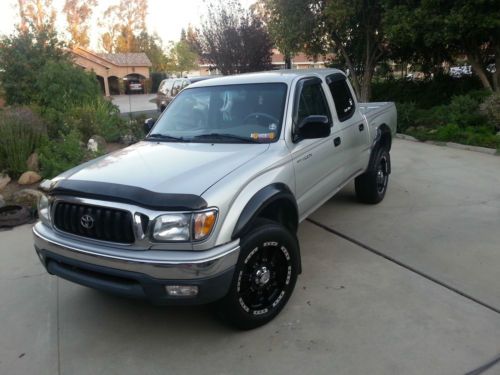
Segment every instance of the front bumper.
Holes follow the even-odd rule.
[[[238,240],[227,244],[203,251],[134,250],[68,238],[59,234],[39,222],[33,229],[36,252],[48,272],[79,284],[125,296],[146,299],[158,304],[200,304],[212,302],[223,297],[229,290],[240,249]],[[194,285],[198,287],[198,295],[190,297],[169,296],[164,288],[168,285]]]

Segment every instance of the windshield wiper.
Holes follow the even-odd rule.
[[[163,134],[159,133],[152,133],[154,134],[150,134],[146,139],[147,140],[151,139],[152,140],[163,140],[179,142],[187,142],[187,140],[181,137],[177,137]]]
[[[204,134],[195,136],[191,139],[204,139],[211,140],[209,139],[224,140],[236,140],[241,142],[250,143],[261,143],[256,140],[251,138],[244,137],[232,134],[222,133],[210,133],[208,134]]]

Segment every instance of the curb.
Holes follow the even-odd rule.
[[[416,142],[434,145],[439,146],[444,146],[456,149],[471,151],[497,156],[500,156],[500,153],[495,149],[477,146],[466,145],[450,142],[426,141],[421,141],[416,138],[415,137],[400,133],[397,133],[395,137],[399,139]]]

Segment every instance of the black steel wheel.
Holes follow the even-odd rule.
[[[298,270],[298,243],[294,235],[278,223],[268,220],[258,221],[254,229],[242,238],[240,256],[228,295],[218,305],[220,315],[233,325],[241,329],[252,329],[267,323],[275,317],[286,304],[295,286]]]
[[[368,170],[363,174],[359,176],[355,179],[355,188],[358,199],[364,203],[375,204],[381,202],[385,196],[388,186],[389,176],[391,169],[389,152],[384,148],[379,148],[373,151],[375,153]]]

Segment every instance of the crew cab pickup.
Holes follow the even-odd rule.
[[[361,202],[376,204],[384,198],[391,169],[390,156],[391,142],[396,129],[396,111],[393,103],[359,103],[345,74],[335,69],[278,71],[221,77],[192,84],[180,92],[155,123],[146,122],[148,134],[141,142],[73,168],[52,180],[46,196],[39,201],[39,221],[33,228],[36,252],[49,273],[86,286],[130,297],[142,298],[158,304],[199,304],[215,302],[218,310],[228,321],[243,329],[253,328],[272,320],[287,303],[302,269],[297,232],[298,224],[354,178],[356,195]]]

